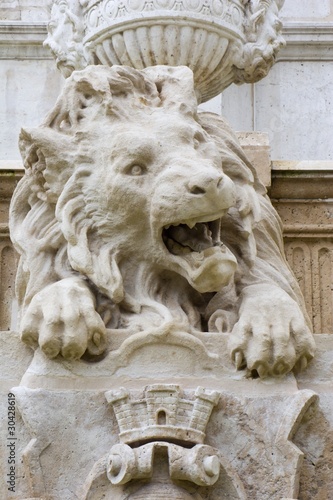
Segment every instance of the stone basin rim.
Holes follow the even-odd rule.
[[[239,40],[244,43],[247,41],[243,32],[235,27],[230,27],[231,25],[225,22],[217,23],[216,19],[209,21],[201,16],[194,16],[189,17],[183,14],[178,16],[171,12],[167,15],[159,16],[157,21],[156,16],[146,17],[142,17],[132,16],[121,21],[118,21],[102,28],[96,28],[83,38],[83,44],[88,46],[89,49],[110,37],[128,30],[137,29],[143,27],[149,28],[160,26],[173,25],[180,28],[187,27],[192,27],[198,29],[203,29],[208,32],[215,33],[220,36],[224,35],[230,41]],[[179,24],[180,19],[185,24]]]

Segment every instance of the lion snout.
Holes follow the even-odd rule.
[[[206,197],[212,200],[217,199],[223,203],[223,208],[228,208],[236,204],[236,193],[234,184],[231,179],[222,173],[218,172],[201,172],[194,175],[186,182],[186,188],[188,193],[196,197]]]
[[[187,188],[190,193],[195,195],[199,195],[217,191],[217,190],[221,185],[223,181],[223,176],[219,174],[209,174],[203,173],[201,174],[197,174],[190,178],[187,184]]]
[[[158,228],[163,220],[164,225],[178,223],[185,220],[194,219],[201,221],[213,220],[220,217],[231,207],[237,205],[236,188],[232,180],[220,170],[208,166],[201,163],[199,168],[196,164],[190,168],[168,168],[158,179],[156,183],[152,200],[152,212],[153,220],[157,222]]]

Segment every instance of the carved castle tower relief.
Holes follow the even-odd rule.
[[[53,0],[47,44],[66,80],[62,93],[40,127],[21,130],[20,145],[26,173],[16,189],[11,206],[11,238],[20,256],[16,287],[20,311],[20,332],[22,340],[34,349],[34,356],[19,386],[12,389],[21,416],[22,474],[20,497],[56,500],[195,499],[200,500],[297,498],[303,453],[292,443],[293,436],[318,399],[314,391],[298,389],[294,374],[304,370],[315,354],[315,346],[301,291],[284,257],[281,224],[254,169],[241,148],[234,132],[219,115],[199,111],[197,106],[234,83],[256,82],[268,73],[283,42],[278,14],[283,0]]]

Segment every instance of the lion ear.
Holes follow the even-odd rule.
[[[45,156],[51,159],[53,158],[59,160],[59,155],[61,160],[70,162],[69,153],[71,150],[72,142],[71,138],[49,127],[39,127],[32,129],[21,129],[19,140],[19,145],[22,156],[24,160],[28,160],[29,163],[26,167],[31,167],[31,160],[30,156],[33,148],[36,151],[41,150]]]
[[[76,149],[71,138],[50,128],[39,127],[35,129],[22,129],[20,134],[19,145],[25,168],[31,171],[38,185],[38,189],[42,197],[46,194],[48,201],[55,202],[61,193],[65,184],[72,173],[73,169],[73,156]]]

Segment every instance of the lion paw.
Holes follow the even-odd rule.
[[[89,354],[98,355],[105,351],[106,341],[106,331],[105,326],[99,314],[95,311],[94,298],[87,286],[80,278],[67,278],[48,286],[34,296],[25,313],[21,325],[21,337],[24,342],[34,348],[39,345],[42,351],[50,358],[54,358],[60,354],[68,360],[80,359],[86,350]]]
[[[238,369],[247,368],[252,375],[256,372],[260,377],[284,375],[292,370],[296,372],[303,370],[314,356],[315,348],[314,340],[310,330],[306,324],[304,317],[297,303],[285,292],[281,289],[266,285],[254,285],[243,290],[243,300],[240,310],[240,318],[233,328],[229,342],[232,359]]]

